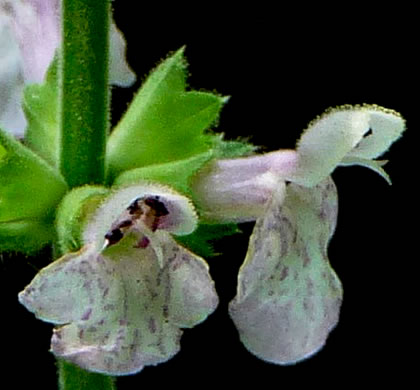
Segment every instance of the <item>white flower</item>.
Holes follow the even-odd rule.
[[[29,286],[19,294],[19,301],[39,318],[57,325],[51,340],[51,351],[57,356],[79,365],[86,370],[114,375],[135,374],[147,365],[155,365],[173,357],[180,349],[181,328],[191,328],[202,321],[216,309],[218,299],[205,261],[181,246],[172,238],[171,234],[187,234],[195,229],[197,218],[194,210],[188,199],[163,186],[144,184],[118,190],[106,199],[89,220],[83,234],[85,244],[79,252],[67,254],[39,272]]]
[[[346,106],[328,111],[311,123],[302,136],[295,151],[279,151],[260,156],[242,159],[219,161],[210,168],[201,172],[193,183],[194,194],[208,218],[221,221],[256,219],[247,254],[238,276],[237,297],[230,303],[229,311],[243,343],[252,353],[265,360],[279,364],[291,364],[302,360],[316,353],[324,344],[329,333],[338,322],[342,296],[342,287],[340,281],[329,263],[327,252],[328,243],[335,230],[338,209],[337,190],[329,174],[339,165],[362,165],[370,168],[381,174],[389,183],[389,177],[383,169],[384,162],[374,160],[386,151],[405,129],[405,122],[398,113],[375,106]]]
[[[22,92],[25,84],[42,82],[49,65],[60,42],[60,19],[59,0],[0,0],[0,128],[19,136],[23,136],[26,124],[25,118],[21,108]],[[120,86],[129,86],[135,81],[135,76],[128,66],[125,60],[125,41],[121,33],[112,22],[110,38],[110,83]]]

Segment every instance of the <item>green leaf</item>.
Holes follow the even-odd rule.
[[[144,181],[156,182],[168,185],[181,192],[187,195],[191,195],[190,184],[190,180],[195,173],[205,164],[213,158],[214,158],[214,153],[211,151],[199,154],[190,158],[167,163],[151,165],[141,168],[132,169],[123,173],[116,178],[114,185],[118,187],[135,184]]]
[[[283,204],[277,193],[268,205],[264,216],[257,220],[250,242],[246,259],[239,272],[237,297],[230,303],[229,312],[239,332],[241,340],[248,350],[264,360],[279,364],[291,364],[306,358],[317,352],[324,344],[329,333],[337,325],[342,297],[342,286],[337,276],[330,266],[327,255],[327,246],[336,226],[337,210],[337,193],[332,178],[328,178],[315,187],[307,188],[292,184],[287,187],[287,194]]]
[[[7,154],[7,150],[1,145],[0,146],[0,163],[1,161]]]
[[[35,253],[51,242],[52,242],[55,236],[55,232],[52,220],[44,220],[26,219],[24,220],[6,222],[0,222],[0,252],[12,251],[22,253],[29,255]]]
[[[23,107],[28,123],[25,133],[25,143],[34,151],[46,161],[54,167],[58,167],[58,159],[59,147],[58,142],[59,128],[58,107],[59,103],[58,92],[58,61],[56,57],[50,66],[43,84],[31,84],[26,86],[24,92]]]
[[[63,178],[50,166],[43,160],[33,152],[24,146],[11,136],[0,130],[0,138],[1,152],[2,156],[0,160],[0,222],[8,222],[19,221],[27,219],[43,219],[54,213],[56,206],[67,190],[67,186]]]
[[[247,156],[252,154],[259,148],[249,143],[245,140],[234,140],[236,141],[229,140],[223,140],[223,133],[216,138],[214,150],[218,159],[229,159],[243,156]]]
[[[137,184],[142,181],[158,182],[162,184],[168,185],[180,192],[191,197],[193,195],[190,187],[192,178],[208,163],[213,159],[232,158],[241,156],[245,154],[249,154],[255,150],[255,147],[244,142],[238,141],[224,141],[220,135],[216,140],[213,150],[198,154],[189,158],[162,164],[156,164],[130,170],[123,173],[116,178],[113,185],[118,187]]]
[[[121,121],[110,135],[107,146],[107,158],[110,180],[120,173],[127,170],[154,164],[160,164],[176,160],[184,159],[209,150],[214,142],[214,136],[204,133],[216,120],[223,105],[227,99],[213,94],[193,91],[185,92],[186,65],[182,48],[155,69],[143,85]]]

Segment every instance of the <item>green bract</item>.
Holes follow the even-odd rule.
[[[39,157],[13,138],[4,132],[0,132],[0,144],[2,145],[3,155],[0,161],[0,221],[3,222],[10,220],[19,220],[31,218],[42,218],[50,214],[67,189],[66,185],[62,177]]]
[[[214,136],[203,132],[216,121],[220,110],[227,99],[209,93],[192,91],[186,93],[186,66],[182,48],[159,66],[150,76],[144,84],[121,121],[111,134],[107,147],[107,160],[110,178],[114,177],[125,170],[187,158],[211,149],[214,142]]]
[[[0,130],[0,251],[9,250],[23,251],[28,253],[38,250],[53,238],[52,230],[54,211],[56,206],[67,190],[67,186],[63,178],[37,155],[12,137]]]
[[[191,178],[208,162],[214,158],[214,151],[208,151],[189,158],[167,163],[155,164],[139,168],[132,169],[125,172],[118,176],[114,182],[114,185],[119,186],[123,186],[136,183],[143,180],[148,180],[166,184],[171,186],[181,192],[185,194],[191,195],[190,184]]]
[[[25,88],[24,93],[23,107],[28,124],[25,133],[25,140],[27,145],[40,156],[51,165],[58,168],[59,156],[59,128],[58,105],[58,61],[56,57],[48,69],[45,80],[43,84],[30,84]]]
[[[210,161],[222,158],[232,158],[252,153],[256,148],[251,145],[237,141],[223,141],[221,137],[215,137],[212,149],[202,153],[197,154],[191,157],[166,163],[159,163],[133,169],[126,171],[117,177],[114,182],[114,186],[123,186],[136,183],[145,180],[154,181],[168,185],[174,188],[178,191],[191,197],[195,196],[192,186],[192,182],[196,174],[202,170]]]

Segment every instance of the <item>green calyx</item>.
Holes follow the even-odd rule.
[[[78,250],[82,245],[82,232],[84,227],[99,205],[111,191],[103,186],[84,186],[74,189],[65,195],[57,211],[56,220],[56,227],[59,249],[60,253],[66,253]]]

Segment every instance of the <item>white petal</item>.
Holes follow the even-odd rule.
[[[129,87],[136,81],[136,76],[129,66],[126,60],[126,43],[124,39],[123,35],[120,30],[116,27],[115,23],[111,23],[110,40],[110,73],[109,75],[111,84],[123,87]]]
[[[52,351],[57,356],[74,363],[87,370],[112,375],[124,375],[139,372],[145,365],[155,365],[169,359],[177,353],[180,347],[181,327],[191,327],[203,321],[217,307],[218,299],[205,261],[179,246],[166,232],[166,240],[162,241],[162,250],[165,261],[162,268],[158,266],[154,252],[150,247],[142,249],[135,248],[131,245],[121,246],[103,255],[96,252],[93,245],[87,246],[77,253],[66,255],[41,271],[19,296],[19,301],[39,318],[62,326],[55,329],[51,342]]]
[[[342,297],[342,289],[340,281],[330,266],[327,255],[327,244],[335,229],[337,213],[337,197],[335,185],[330,178],[313,188],[306,188],[291,183],[288,187],[285,201],[275,195],[266,210],[265,216],[257,220],[250,242],[246,258],[239,272],[237,297],[230,303],[229,312],[239,332],[240,337],[247,349],[262,359],[279,364],[291,364],[306,358],[315,353],[323,346],[330,331],[337,324]]]
[[[371,162],[362,164],[363,160],[373,159],[383,154],[400,136],[405,128],[405,122],[401,116],[394,111],[370,105],[362,106],[345,106],[330,110],[314,121],[303,134],[297,146],[298,157],[298,167],[295,173],[290,177],[291,181],[304,186],[314,186],[328,176],[341,162],[350,166],[353,158],[355,164],[364,165],[374,169],[383,175],[384,171],[378,169],[378,164]],[[369,130],[373,131],[371,135],[367,134]]]
[[[4,130],[12,133],[18,137],[23,136],[24,130],[26,126],[26,121],[21,106],[21,102],[24,83],[23,72],[23,62],[18,43],[14,35],[10,17],[6,14],[2,12],[0,7],[0,127]]]
[[[0,4],[0,125],[4,130],[12,133],[17,136],[23,136],[27,124],[21,106],[22,94],[25,83],[42,83],[48,68],[60,43],[60,0],[3,0]],[[126,45],[121,32],[117,28],[113,22],[110,29],[110,83],[120,86],[127,87],[132,85],[136,79],[135,75],[129,67],[125,59]]]
[[[368,159],[373,159],[378,157],[385,153],[394,142],[400,138],[405,129],[405,121],[399,113],[377,106],[366,106],[366,110],[369,115],[369,127],[372,133],[363,138],[359,143],[346,157],[352,157]]]
[[[336,167],[340,162],[358,143],[369,130],[369,115],[367,111],[351,108],[335,109],[330,111],[313,121],[302,135],[298,143],[297,150],[299,158],[298,167],[291,179],[295,183],[306,186],[314,186],[328,176]]]

